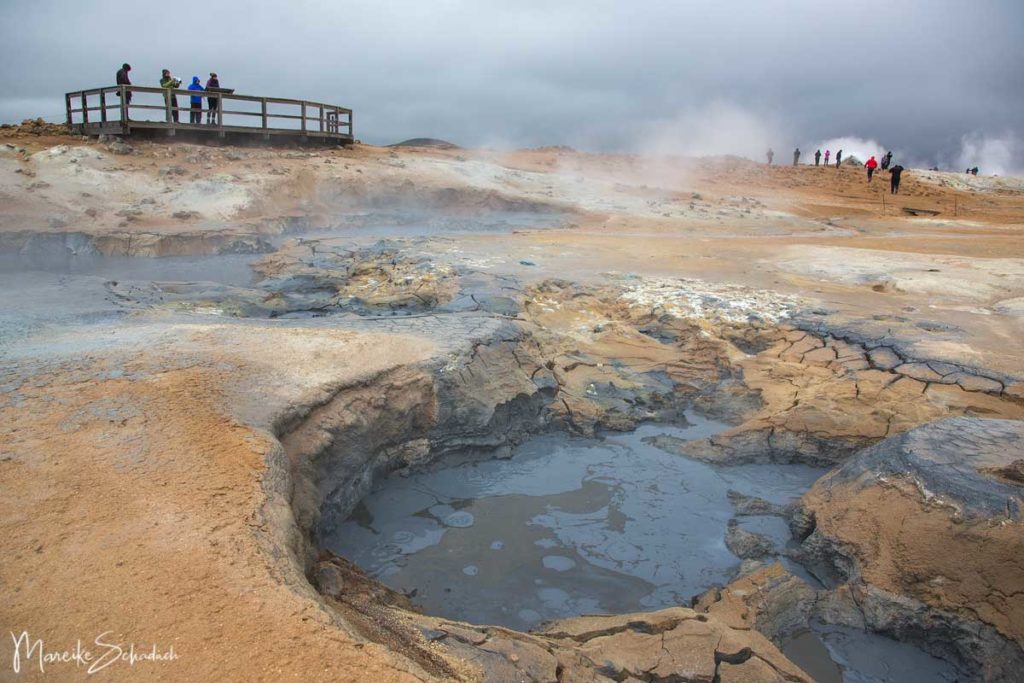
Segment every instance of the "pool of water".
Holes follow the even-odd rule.
[[[812,630],[801,633],[782,648],[783,653],[819,683],[954,683],[962,678],[952,665],[925,652],[912,645],[900,642],[878,635],[843,626],[814,624]]]
[[[736,515],[726,495],[729,489],[782,504],[802,494],[824,471],[803,465],[751,465],[718,467],[664,452],[643,442],[644,437],[666,433],[683,438],[703,438],[725,429],[726,425],[691,415],[689,427],[644,426],[634,432],[587,440],[554,435],[535,438],[517,448],[510,459],[437,465],[405,477],[397,473],[381,481],[344,524],[322,542],[327,548],[354,561],[374,577],[412,596],[412,601],[430,613],[464,621],[525,629],[547,620],[589,613],[640,611],[685,603],[711,586],[727,582],[741,562],[724,545],[727,522]],[[747,518],[740,524],[769,536],[781,546],[790,540],[784,523],[779,518]]]
[[[257,279],[250,265],[262,255],[244,254],[231,254],[200,256],[179,256],[151,258],[89,254],[46,253],[32,255],[0,254],[0,275],[7,276],[29,274],[43,274],[59,276],[92,276],[108,280],[149,282],[158,281],[213,282],[226,285],[245,286],[253,284]]]

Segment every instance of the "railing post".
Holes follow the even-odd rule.
[[[217,112],[216,114],[219,133],[219,137],[225,137],[223,117],[223,103],[226,93],[220,93],[217,102]]]
[[[325,108],[323,104],[320,104],[319,109],[319,129],[322,134],[324,131],[324,124]]]
[[[100,94],[101,122],[105,124],[107,120],[105,90],[101,89]]]
[[[172,121],[172,102],[175,98],[171,89],[164,89],[165,104],[166,114],[166,121],[169,125]]]
[[[265,129],[268,127],[267,116],[267,103],[266,98],[261,98],[261,110],[262,128]]]
[[[301,130],[304,137],[307,129],[307,124],[306,120],[307,114],[307,106],[305,100],[301,104]]]
[[[123,127],[129,119],[128,111],[129,113],[129,103],[127,100],[129,96],[129,92],[126,85],[119,86],[120,96],[120,119]]]
[[[88,124],[88,117],[87,96],[84,90],[81,94],[81,99],[83,118],[83,124]]]
[[[67,124],[70,129],[73,123],[72,118],[71,94],[66,92],[65,98],[66,110]]]

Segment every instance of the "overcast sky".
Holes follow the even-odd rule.
[[[183,78],[218,71],[223,85],[244,93],[320,100],[354,108],[357,138],[383,144],[420,136],[444,138],[464,145],[529,146],[564,144],[587,150],[648,150],[683,153],[731,152],[760,157],[769,144],[784,159],[796,144],[806,149],[839,136],[877,141],[923,163],[959,164],[963,149],[999,149],[1018,170],[1024,163],[1024,0],[710,0],[706,1],[514,0],[238,0],[161,2],[114,0],[0,0],[0,122],[38,116],[62,120],[64,91],[110,84],[121,61],[131,62],[133,83],[155,85],[164,66]]]

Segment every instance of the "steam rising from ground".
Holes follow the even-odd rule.
[[[751,111],[725,101],[716,101],[704,106],[681,111],[673,118],[651,124],[644,129],[642,137],[637,146],[641,153],[649,155],[672,155],[693,157],[727,155],[733,155],[761,161],[771,146],[781,160],[785,147],[780,144],[789,138],[782,127],[772,116],[758,115]]]
[[[880,160],[887,150],[878,141],[850,136],[843,136],[828,139],[802,150],[803,154],[800,160],[804,163],[813,163],[813,154],[819,148],[823,155],[826,150],[831,150],[830,163],[834,162],[836,153],[842,149],[844,159],[854,157],[861,162],[866,162],[872,155]],[[906,160],[901,160],[897,151],[894,151],[894,163],[908,164]]]
[[[960,153],[953,170],[962,170],[976,166],[979,167],[979,172],[986,175],[1021,175],[1024,170],[1018,163],[1024,156],[1024,147],[1014,134],[1009,132],[1001,136],[993,137],[976,132],[962,137]]]

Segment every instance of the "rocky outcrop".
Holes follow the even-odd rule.
[[[816,609],[821,596],[818,590],[789,572],[780,563],[773,563],[734,580],[727,586],[709,590],[694,600],[694,609],[701,613],[711,616],[736,629],[755,629],[776,644],[781,644],[797,633],[806,629],[812,618],[816,617]]]
[[[299,239],[252,265],[264,279],[259,285],[263,308],[270,314],[300,311],[324,312],[352,310],[366,314],[393,311],[419,312],[432,310],[452,300],[460,289],[458,275],[452,267],[436,262],[424,255],[411,254],[402,250],[401,244],[382,241],[372,246],[360,248],[321,245],[318,241]]]
[[[766,637],[744,625],[734,627],[715,617],[692,609],[678,607],[651,612],[608,616],[587,616],[553,622],[533,633],[521,633],[498,627],[476,626],[411,613],[404,598],[361,577],[346,561],[336,558],[323,561],[317,575],[324,576],[325,595],[358,627],[444,679],[502,683],[591,683],[603,681],[693,682],[744,681],[761,683],[808,682],[812,679],[790,662]]]
[[[858,625],[917,644],[939,656],[952,657],[983,680],[1005,680],[1024,665],[1024,538],[1020,521],[1024,490],[1018,483],[994,474],[1011,468],[1024,452],[1024,422],[953,417],[921,427],[871,446],[817,483],[803,499],[804,519],[809,521],[802,547],[803,559],[827,580],[839,584],[819,611],[828,621]]]
[[[914,360],[894,339],[870,339],[847,332],[830,334],[819,324],[813,333],[785,324],[775,328],[749,330],[739,343],[758,353],[734,359],[737,373],[748,390],[756,391],[761,405],[743,416],[743,422],[734,429],[707,440],[686,442],[666,438],[657,445],[665,450],[713,462],[807,462],[823,465],[839,464],[863,448],[885,438],[946,416],[982,414],[1019,420],[1024,414],[1012,378],[961,365],[934,361]]]
[[[725,539],[726,546],[733,554],[742,559],[759,559],[775,554],[775,545],[770,539],[760,534],[748,531],[739,526],[737,519],[731,519],[728,524]]]

